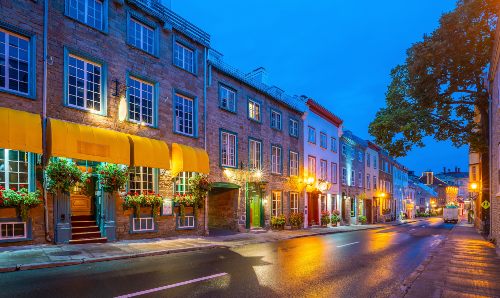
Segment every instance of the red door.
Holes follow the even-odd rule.
[[[318,202],[318,197],[316,194],[308,193],[308,225],[318,225],[320,224],[319,220],[319,216],[318,211],[319,213]]]

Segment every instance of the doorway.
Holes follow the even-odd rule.
[[[372,199],[367,199],[365,202],[366,206],[365,207],[366,212],[367,222],[368,223],[372,224],[373,222],[373,203]]]
[[[258,184],[252,183],[247,184],[248,191],[248,195],[249,209],[250,213],[249,215],[250,221],[250,228],[258,228],[262,227],[262,197],[260,187]]]
[[[308,225],[312,226],[313,225],[318,225],[319,223],[319,213],[318,194],[314,193],[308,193]]]

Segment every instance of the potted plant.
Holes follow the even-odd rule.
[[[88,178],[88,175],[82,173],[75,163],[68,159],[62,158],[57,158],[51,160],[47,166],[45,172],[47,180],[47,188],[51,193],[55,193],[59,192],[64,193],[68,193],[73,186],[79,182],[86,183]]]
[[[290,226],[294,229],[299,229],[303,226],[304,220],[304,214],[301,212],[292,212],[291,214],[290,212],[289,220]]]
[[[2,207],[12,207],[16,208],[17,213],[19,217],[21,217],[22,221],[27,222],[29,215],[29,210],[38,206],[42,203],[40,191],[31,192],[26,188],[21,188],[18,192],[14,189],[6,189],[1,188],[0,191],[0,196],[2,204]]]
[[[143,199],[143,194],[141,194],[136,192],[134,193],[130,192],[123,198],[124,200],[122,206],[124,210],[133,209],[134,214],[136,218],[140,218],[140,210],[142,205]]]
[[[123,210],[133,209],[134,215],[136,218],[140,218],[141,214],[141,208],[151,207],[152,211],[152,216],[156,219],[160,209],[163,200],[161,195],[155,193],[151,191],[145,191],[142,193],[129,193],[124,197],[124,201],[122,204]]]
[[[194,198],[193,205],[193,213],[195,218],[197,218],[197,212],[198,208],[202,207],[204,201],[208,194],[211,189],[211,185],[206,175],[199,174],[195,174],[194,176],[189,179],[189,194]]]
[[[331,222],[332,226],[336,227],[341,220],[340,213],[340,211],[338,210],[333,210],[332,213],[331,218]]]
[[[326,210],[321,212],[321,226],[326,227],[330,222],[330,212]]]
[[[283,230],[286,222],[285,216],[283,215],[277,215],[279,216],[275,216],[271,217],[271,226],[273,229],[282,230]]]
[[[181,218],[182,221],[184,221],[185,213],[185,207],[191,207],[195,203],[195,199],[193,195],[189,194],[176,194],[173,199],[174,203],[179,206],[179,211]]]
[[[364,224],[363,225],[367,223],[367,217],[363,215],[361,215],[358,217],[358,221],[362,223],[360,224]]]
[[[109,163],[102,163],[97,166],[96,170],[99,178],[99,183],[102,188],[104,192],[113,193],[123,188],[126,183],[127,183],[128,179],[128,167]]]
[[[143,195],[142,207],[151,207],[153,217],[156,221],[157,216],[158,216],[161,205],[163,201],[163,200],[162,196],[153,192],[149,192]]]

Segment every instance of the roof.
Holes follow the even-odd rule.
[[[222,61],[222,54],[219,53],[211,49],[209,52],[208,60],[209,64],[216,68],[221,72],[253,88],[259,91],[275,100],[300,113],[304,113],[306,109],[305,103],[304,103],[297,97],[289,95],[285,93],[279,88],[275,86],[269,86],[261,82],[254,80],[248,78],[245,73],[234,67]]]
[[[446,177],[459,178],[457,179],[464,178],[469,178],[469,173],[467,172],[449,172],[445,173],[442,173],[436,174],[436,176],[441,177]]]
[[[306,103],[310,110],[314,113],[320,116],[326,120],[330,122],[339,128],[341,124],[342,125],[343,121],[342,119],[334,114],[326,108],[311,98],[309,98]]]
[[[353,143],[354,143],[363,147],[367,147],[368,145],[367,141],[353,134],[352,131],[348,130],[344,130],[343,133],[342,137],[349,140]]]

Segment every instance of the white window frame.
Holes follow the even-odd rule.
[[[135,232],[147,232],[154,231],[155,229],[155,222],[153,217],[141,217],[139,218],[132,218],[132,231]],[[149,228],[147,227],[149,222],[150,224],[151,222],[151,227]]]
[[[308,142],[314,144],[316,144],[316,129],[313,127],[312,126],[308,126]]]
[[[291,192],[289,193],[290,199],[290,212],[297,213],[299,212],[299,193],[295,192]]]
[[[128,104],[129,108],[128,109],[129,121],[146,125],[153,126],[155,122],[155,87],[152,83],[145,81],[133,76],[131,76],[127,79],[139,83],[139,88],[134,88],[136,87],[131,86],[131,82],[127,82],[128,92]],[[135,89],[139,91],[140,96],[133,95],[135,97],[139,98],[139,120],[131,118],[131,94],[132,94],[131,89]],[[145,104],[147,104],[148,99],[144,97],[144,93],[149,93],[151,97],[151,116],[150,114],[151,121],[145,121],[143,119],[150,115],[144,115],[143,110]],[[148,86],[151,90],[151,92],[148,92]]]
[[[96,111],[102,113],[103,111],[103,75],[103,65],[99,63],[90,60],[74,54],[68,54],[67,77],[67,105],[78,109],[82,109],[90,111]],[[70,102],[71,93],[70,92],[71,87],[75,87],[75,94],[76,102],[78,99],[77,95],[79,87],[76,85],[74,86],[70,85],[70,67],[71,69],[70,63],[71,59],[84,62],[82,70],[84,74],[83,83],[83,106],[79,106],[78,104],[74,104]],[[90,84],[95,82],[90,82],[89,75],[95,76],[95,72],[93,73],[89,73],[89,65],[91,65],[95,68],[98,68],[100,73],[99,78],[99,88],[98,93],[94,91],[90,91],[89,88]],[[88,91],[98,95],[99,99],[99,109],[93,108],[88,108],[88,103],[91,99],[88,98]],[[78,81],[83,79],[76,76],[74,78]],[[79,69],[75,66],[76,71],[77,73]]]
[[[291,136],[298,137],[299,135],[299,122],[297,120],[290,118],[289,124],[290,128],[289,126],[290,131],[289,132]]]
[[[130,178],[129,184],[129,188],[128,186],[130,192],[134,192],[141,193],[145,191],[155,191],[157,182],[155,170],[154,168],[142,167],[131,167],[129,168],[129,172],[128,174]],[[130,183],[130,181],[133,181],[131,175],[134,174],[135,177],[139,176],[140,181],[134,181],[136,183],[140,183],[140,189],[134,189],[132,190]],[[143,188],[143,185],[145,181],[149,185],[149,181],[144,179],[148,179],[146,178],[151,177],[152,181],[152,189],[147,189]],[[146,171],[151,170],[151,175]]]
[[[129,34],[128,38],[128,42],[133,46],[146,52],[154,55],[156,46],[156,32],[155,34],[156,29],[150,26],[131,16],[129,19],[129,25],[128,23],[129,28],[127,34]],[[135,29],[134,32],[134,36],[131,36],[130,28],[132,25],[132,23],[140,28],[139,36],[135,36]],[[151,32],[152,42],[151,44],[147,44],[147,35]]]
[[[271,148],[271,173],[274,174],[282,174],[282,148],[278,146],[272,145]]]
[[[254,139],[250,139],[249,142],[249,165],[250,169],[255,170],[261,170],[262,168],[262,142]]]
[[[27,156],[27,169],[26,176],[27,174],[27,179],[26,183],[16,183],[15,187],[18,191],[21,185],[26,185],[27,190],[31,189],[31,186],[34,181],[32,181],[31,175],[33,171],[33,155],[27,152],[16,150],[6,149],[0,148],[0,150],[4,150],[3,170],[0,175],[4,175],[4,179],[3,186],[6,190],[11,188],[10,175],[14,173],[18,175],[24,172],[18,172],[20,171],[14,172],[10,171],[10,167],[9,163],[11,162],[9,155],[10,151],[14,151],[19,152],[24,152]],[[20,163],[20,161],[12,161],[16,162]],[[19,170],[19,164],[18,167]]]
[[[67,0],[68,10],[68,15],[72,18],[89,26],[95,28],[99,30],[103,30],[104,26],[105,1],[93,0]],[[89,2],[94,2],[94,8],[95,4],[99,4],[101,8],[100,19],[101,26],[97,27],[96,25],[89,22]],[[81,19],[79,14],[78,7],[71,6],[71,4],[76,2],[77,6],[80,1],[84,2],[84,6],[83,19]],[[74,11],[76,8],[76,12]]]
[[[190,185],[189,180],[191,178],[195,175],[195,172],[181,172],[175,177],[174,182],[174,194],[185,194],[189,192]]]
[[[196,126],[195,112],[196,110],[195,103],[195,99],[182,94],[176,92],[174,95],[174,104],[175,126],[175,132],[181,134],[189,136],[195,136]],[[185,118],[186,115],[192,118]],[[191,105],[187,104],[191,101]],[[182,127],[180,126],[182,121]]]
[[[5,37],[4,52],[5,58],[4,73],[4,77],[5,85],[0,86],[0,90],[6,90],[25,95],[32,93],[31,86],[31,81],[34,79],[31,72],[32,66],[31,42],[30,38],[0,28],[0,32],[4,33]],[[27,86],[27,93],[19,90],[12,89],[9,87],[11,78],[10,77],[10,71],[11,67],[10,62],[15,57],[11,57],[10,48],[9,44],[12,37],[23,40],[27,43],[27,49],[22,51],[26,53],[27,60],[21,60],[18,54],[15,60],[19,65],[20,61],[27,63],[26,76],[27,74],[27,81],[25,82]],[[18,77],[17,81],[18,87],[21,82],[19,78],[21,70],[20,67],[17,68]],[[21,50],[17,47],[18,51]]]
[[[261,122],[262,118],[262,114],[261,111],[262,111],[260,103],[252,99],[248,99],[248,117],[253,120],[259,122]]]
[[[366,174],[366,186],[369,191],[371,188],[371,179],[370,174]]]
[[[196,57],[196,55],[195,50],[185,45],[178,41],[174,41],[174,65],[175,65],[189,72],[194,73],[195,73]],[[189,63],[189,58],[191,59],[191,63]]]
[[[290,176],[299,176],[299,153],[294,151],[291,151],[289,152],[290,156],[290,165],[289,163],[290,171]]]
[[[179,217],[178,224],[178,228],[183,229],[191,228],[195,228],[195,219],[194,215],[185,215],[184,218],[184,222],[183,222],[181,217]]]
[[[336,140],[338,140],[334,137],[331,137],[331,151],[336,153],[337,151],[337,144]]]
[[[271,215],[273,216],[277,216],[282,214],[282,192],[280,191],[272,191],[272,196]]]
[[[27,230],[27,223],[25,222],[17,222],[11,221],[13,222],[0,222],[0,241],[5,240],[24,239],[26,239],[28,235]],[[15,236],[14,233],[14,226],[16,225],[23,225],[23,228],[24,232],[22,236]],[[3,226],[7,226],[10,225],[11,227],[11,232],[12,230],[11,236],[5,235],[3,233]]]
[[[350,186],[356,186],[355,179],[356,179],[355,175],[355,171],[353,170],[351,170],[351,175],[350,179],[351,177],[350,182],[351,182]]]
[[[316,157],[314,156],[309,155],[308,158],[308,176],[310,177],[314,177],[314,179],[317,175],[316,170]]]
[[[337,184],[338,182],[338,164],[334,162],[332,162],[331,165],[331,181],[333,184]]]
[[[323,132],[320,132],[320,147],[324,149],[327,149],[328,147],[327,134]]]
[[[358,187],[363,187],[363,177],[362,172],[358,172]]]
[[[320,178],[323,180],[328,181],[328,162],[327,160],[321,159],[320,162]]]
[[[282,128],[282,117],[281,113],[275,110],[271,109],[271,127],[276,129],[281,130]]]
[[[219,103],[220,107],[227,110],[232,112],[236,112],[236,91],[233,89],[223,84],[219,84]],[[224,106],[224,102],[225,100],[225,104]]]
[[[348,180],[347,170],[344,166],[342,169],[342,184],[345,185],[346,185]]]
[[[226,131],[222,131],[221,134],[220,146],[221,154],[221,166],[226,167],[237,168],[237,135]]]

